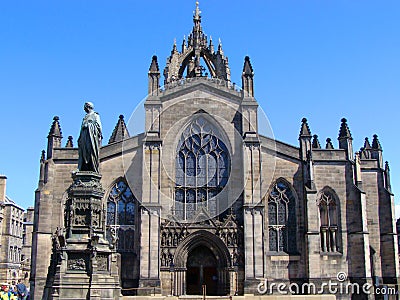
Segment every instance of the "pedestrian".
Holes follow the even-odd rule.
[[[0,299],[3,300],[18,300],[18,299],[10,290],[8,285],[3,285],[1,290],[2,290],[0,295]]]
[[[18,299],[22,300],[26,300],[28,292],[27,289],[26,285],[23,283],[21,279],[19,279],[17,284],[16,287],[18,298]]]

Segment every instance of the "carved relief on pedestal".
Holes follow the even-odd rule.
[[[99,254],[96,256],[97,264],[97,270],[100,271],[108,271],[108,255],[103,254]]]
[[[67,261],[67,269],[73,271],[87,271],[88,269],[88,257],[86,256],[81,256],[77,254],[70,254]]]

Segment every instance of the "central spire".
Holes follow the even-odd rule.
[[[199,2],[196,2],[196,7],[193,13],[193,22],[194,24],[191,32],[188,36],[186,41],[185,37],[182,44],[182,52],[178,51],[175,43],[170,57],[167,60],[167,64],[164,70],[164,77],[165,75],[164,85],[174,81],[182,79],[186,69],[186,78],[199,77],[207,76],[208,74],[203,72],[207,69],[202,66],[201,62],[204,61],[211,77],[223,79],[230,82],[230,71],[228,63],[228,58],[224,56],[222,49],[222,45],[220,44],[216,53],[214,50],[214,46],[211,37],[209,42],[201,27],[201,12],[199,6]]]
[[[200,2],[196,1],[196,8],[194,14],[194,20],[195,24],[197,20],[198,21],[201,22],[201,15],[200,17],[201,12],[199,8],[199,3]]]
[[[203,69],[204,69],[201,65],[201,51],[203,47],[207,47],[207,36],[203,33],[201,25],[201,12],[199,8],[199,3],[197,0],[196,4],[196,8],[194,12],[193,19],[194,24],[192,32],[189,36],[189,40],[192,45],[188,45],[193,47],[194,51],[194,66],[193,71],[195,77],[201,77],[203,74]]]

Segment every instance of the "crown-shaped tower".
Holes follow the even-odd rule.
[[[197,1],[193,17],[193,22],[194,24],[191,33],[187,36],[187,42],[185,37],[182,44],[182,52],[178,51],[175,40],[170,56],[167,60],[166,66],[164,70],[164,85],[183,78],[186,70],[186,78],[201,77],[207,75],[203,72],[207,69],[201,65],[201,59],[204,60],[210,75],[213,78],[218,78],[226,81],[230,81],[230,71],[228,63],[228,58],[223,55],[222,44],[219,40],[218,50],[215,53],[211,36],[208,43],[208,37],[204,34],[201,24],[201,12]]]

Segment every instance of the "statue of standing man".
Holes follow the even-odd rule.
[[[102,135],[102,129],[99,114],[93,110],[95,106],[90,102],[86,102],[84,105],[84,109],[86,113],[87,113],[83,119],[81,127],[80,135],[78,141],[79,158],[78,163],[78,171],[91,171],[99,173],[99,166],[100,162],[99,155],[101,143]]]

